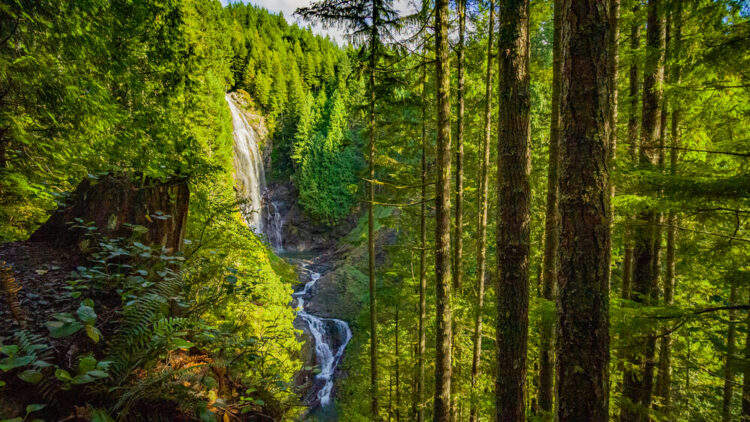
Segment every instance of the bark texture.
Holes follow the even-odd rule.
[[[560,115],[561,129],[560,160],[560,210],[561,220],[557,306],[558,311],[557,341],[556,420],[561,421],[608,421],[609,305],[608,285],[610,257],[609,116],[608,42],[610,27],[607,0],[564,0],[562,7],[562,77]]]
[[[559,227],[558,184],[559,150],[560,136],[559,132],[561,71],[561,12],[562,0],[554,0],[553,42],[553,71],[549,151],[547,185],[543,264],[542,278],[543,282],[542,291],[542,297],[550,301],[554,300],[557,281],[557,264],[559,244]],[[551,412],[553,404],[554,354],[554,320],[543,320],[540,335],[540,351],[538,399],[540,409],[545,412]]]
[[[498,58],[499,62],[498,165],[497,183],[498,187],[498,210],[496,239],[498,274],[497,287],[497,317],[496,336],[498,369],[495,387],[495,421],[525,421],[525,393],[528,326],[529,276],[528,268],[530,244],[529,222],[530,218],[530,164],[529,137],[530,85],[529,62],[529,0],[511,0],[503,3],[499,15]]]
[[[480,168],[478,215],[477,269],[477,308],[475,318],[471,378],[471,384],[472,392],[476,388],[480,372],[482,341],[482,331],[483,327],[482,315],[484,304],[484,297],[486,273],[486,251],[487,225],[489,202],[489,169],[491,136],[492,100],[492,56],[493,48],[495,5],[493,0],[490,1],[490,9],[486,76],[485,85],[485,119],[484,138],[481,151]],[[470,422],[476,422],[478,418],[478,403],[472,399],[470,410]]]
[[[34,232],[30,238],[31,242],[50,242],[61,248],[78,247],[85,241],[88,230],[79,226],[90,223],[99,229],[98,233],[107,237],[133,237],[134,232],[130,225],[138,225],[147,228],[146,232],[139,235],[138,240],[142,243],[152,245],[160,245],[172,252],[179,252],[183,248],[190,194],[186,179],[177,179],[161,181],[136,175],[118,174],[104,176],[97,179],[87,178],[80,183],[65,203],[54,212],[47,221]],[[83,223],[76,223],[77,218]]]
[[[661,111],[663,99],[664,64],[666,33],[664,21],[662,0],[649,0],[648,5],[647,32],[647,50],[644,77],[641,123],[642,128],[639,155],[640,165],[644,168],[653,168],[659,164],[662,138]],[[634,243],[634,263],[631,299],[639,303],[649,304],[654,302],[657,296],[657,284],[659,272],[658,256],[661,243],[661,232],[658,226],[660,215],[653,210],[645,210],[639,214],[633,231]],[[623,379],[623,395],[625,400],[622,406],[621,421],[647,421],[652,395],[654,359],[656,339],[651,333],[644,333],[646,338],[641,351],[634,351],[628,359],[630,363],[624,372]]]
[[[436,344],[434,412],[433,421],[450,421],[451,417],[450,401],[452,368],[451,349],[452,337],[451,320],[450,233],[451,157],[450,62],[448,36],[449,15],[448,0],[437,0],[435,17],[436,27],[435,35],[436,49],[437,123],[436,216],[435,255],[436,297]]]

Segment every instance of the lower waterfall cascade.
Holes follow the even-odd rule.
[[[264,235],[275,252],[284,252],[283,226],[284,218],[279,211],[279,204],[268,197],[263,160],[258,142],[259,136],[231,94],[225,96],[232,115],[234,134],[234,155],[235,177],[238,196],[245,201],[241,209],[244,218],[249,227],[258,235]],[[313,385],[308,397],[314,397],[314,400],[304,400],[312,407],[327,407],[331,402],[334,383],[334,375],[352,335],[349,325],[345,321],[333,318],[319,317],[306,311],[306,302],[312,299],[315,287],[322,275],[309,269],[307,263],[302,263],[297,266],[301,273],[309,274],[310,279],[301,291],[293,293],[292,297],[296,302],[297,317],[306,323],[310,335],[315,345],[315,363],[321,371],[314,376]]]
[[[321,277],[320,273],[313,272],[310,274],[311,280],[304,287],[302,291],[293,293],[293,297],[297,299],[298,316],[307,322],[310,331],[315,341],[315,350],[317,363],[320,367],[320,371],[315,377],[318,403],[323,407],[327,406],[330,402],[334,382],[333,375],[343,355],[345,349],[352,337],[352,333],[347,323],[339,319],[318,317],[309,313],[305,310],[305,297],[309,297],[314,286]],[[333,324],[333,328],[344,333],[343,341],[336,348],[332,338],[328,337],[326,325]]]

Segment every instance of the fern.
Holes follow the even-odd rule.
[[[116,383],[123,383],[131,371],[137,367],[147,357],[157,351],[148,349],[149,344],[155,328],[155,324],[162,320],[168,309],[169,300],[179,289],[181,282],[179,277],[165,279],[150,288],[148,293],[144,294],[125,306],[122,312],[122,317],[118,323],[117,328],[110,341],[108,351],[109,359],[113,362],[111,373]]]
[[[179,384],[184,381],[193,376],[195,369],[211,364],[206,363],[176,369],[172,368],[162,371],[156,374],[152,374],[121,390],[119,395],[119,399],[112,408],[113,413],[117,413],[121,419],[126,418],[129,414],[137,402],[145,399],[164,396],[164,384],[170,382],[174,384]]]
[[[47,338],[27,330],[21,330],[14,333],[15,340],[15,344],[18,345],[20,354],[34,356],[35,363],[40,362],[47,363],[53,359],[53,349],[47,342]],[[47,371],[37,385],[38,390],[42,396],[47,402],[52,404],[56,402],[55,396],[59,390],[59,387],[56,379],[51,371]]]
[[[6,301],[14,318],[24,330],[26,327],[26,319],[18,298],[18,293],[21,289],[14,277],[11,269],[4,260],[0,264],[0,285],[4,293]]]

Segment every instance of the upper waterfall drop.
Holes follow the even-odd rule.
[[[225,97],[232,115],[234,142],[234,162],[235,178],[238,195],[247,202],[242,205],[242,213],[249,227],[257,234],[266,233],[262,214],[263,206],[263,194],[266,188],[265,172],[262,157],[259,150],[257,133],[248,122],[245,115],[231,97],[228,93]]]
[[[234,164],[235,182],[238,196],[244,201],[241,205],[241,211],[248,226],[258,235],[264,234],[274,251],[280,252],[284,250],[282,231],[284,220],[280,214],[276,203],[266,197],[267,191],[264,164],[259,145],[261,136],[249,122],[246,113],[242,111],[240,107],[231,94],[227,93],[225,97],[231,111],[233,127],[234,147]]]

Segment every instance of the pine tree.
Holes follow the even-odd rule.
[[[377,389],[378,376],[377,351],[378,347],[377,326],[377,309],[376,288],[374,211],[376,131],[376,74],[384,43],[388,38],[390,30],[398,25],[397,14],[393,8],[392,0],[326,0],[313,3],[310,7],[297,9],[296,13],[309,20],[318,19],[325,24],[342,26],[348,30],[354,41],[362,43],[367,53],[368,89],[368,151],[367,155],[368,165],[368,268],[370,299],[370,322],[371,338],[370,347],[371,395],[371,412],[373,419],[380,420]]]
[[[660,115],[663,96],[664,62],[666,34],[663,17],[663,3],[659,0],[648,0],[647,53],[644,74],[641,125],[642,129],[639,161],[642,168],[653,169],[658,165],[660,152],[659,146],[661,129]],[[659,227],[659,215],[653,209],[640,212],[634,231],[634,258],[633,283],[631,297],[635,302],[648,304],[654,302],[657,294],[658,258],[661,239]],[[656,339],[652,334],[648,334],[640,352],[630,358],[631,365],[624,371],[623,394],[630,403],[621,409],[621,421],[639,421],[646,420],[651,403],[655,346]]]
[[[560,125],[561,52],[562,46],[560,37],[561,25],[561,14],[562,0],[554,0],[553,35],[553,70],[550,127],[546,206],[544,237],[544,250],[542,275],[543,279],[542,295],[544,299],[554,301],[557,281],[557,264],[559,244],[558,168],[559,164]],[[539,407],[546,412],[551,412],[553,408],[554,348],[554,321],[542,321],[540,336],[539,391]]]

